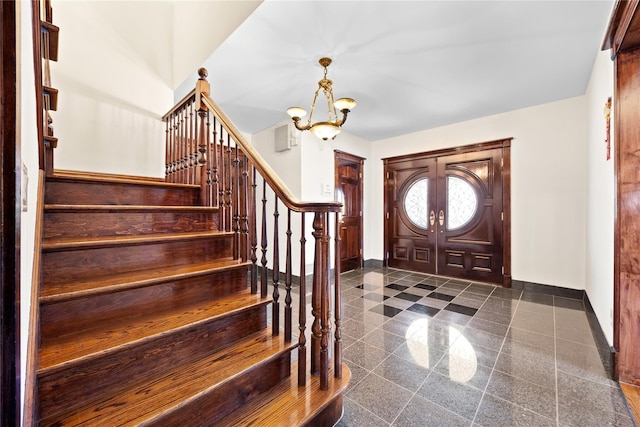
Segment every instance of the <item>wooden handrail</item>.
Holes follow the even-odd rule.
[[[170,116],[172,114],[178,110],[183,107],[184,104],[193,99],[195,99],[196,91],[194,88],[193,90],[186,95],[171,109],[161,118],[163,122],[167,120]]]

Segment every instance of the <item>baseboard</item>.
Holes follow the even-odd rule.
[[[512,280],[512,289],[557,296],[566,298],[582,300],[585,295],[585,291],[576,289],[565,288],[556,286],[539,284],[535,283],[517,280]]]
[[[364,261],[364,267],[367,268],[383,268],[385,263],[381,260],[373,259],[369,259]]]
[[[608,377],[617,381],[615,373],[615,359],[616,349],[612,346],[610,346],[589,299],[585,291],[584,299],[583,300],[587,317],[599,354]]]

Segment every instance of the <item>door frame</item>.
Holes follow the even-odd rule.
[[[611,49],[611,57],[614,69],[614,102],[613,107],[614,129],[614,148],[613,152],[615,192],[614,241],[613,302],[613,373],[616,380],[632,384],[640,383],[640,360],[637,356],[638,342],[640,335],[640,328],[635,320],[640,314],[640,290],[637,267],[633,258],[638,249],[634,246],[640,227],[640,210],[635,200],[639,186],[637,180],[637,171],[640,165],[637,154],[640,147],[637,136],[640,126],[636,120],[640,109],[640,77],[637,73],[640,69],[640,40],[638,36],[640,28],[640,4],[639,0],[627,1],[617,0],[613,9],[601,50]]]
[[[359,204],[361,208],[361,213],[358,219],[358,264],[359,268],[362,268],[364,264],[363,249],[363,222],[364,200],[363,186],[364,176],[364,161],[367,159],[353,154],[338,150],[334,150],[334,195],[336,192],[340,185],[338,170],[338,160],[344,160],[358,164],[358,169],[360,174],[358,191],[360,199]],[[336,230],[336,235],[340,231]]]
[[[479,152],[492,149],[501,148],[503,152],[502,173],[503,185],[502,189],[503,211],[503,262],[502,287],[511,287],[512,279],[511,268],[511,153],[510,153],[512,137],[467,145],[410,154],[382,159],[384,163],[384,172],[389,161],[408,161],[418,158],[429,158],[460,154]],[[389,216],[392,210],[393,196],[390,192],[390,176],[384,176],[384,225],[384,244],[383,265],[388,268],[389,256],[388,249],[392,236],[390,236],[391,231],[388,226]]]
[[[2,217],[0,224],[1,251],[0,260],[2,273],[0,277],[0,332],[2,338],[0,386],[2,391],[0,411],[0,426],[18,425],[20,417],[20,312],[19,308],[20,264],[20,206],[19,191],[20,179],[17,166],[21,163],[19,139],[18,91],[17,36],[17,3],[13,1],[0,1],[0,21],[2,28],[0,39],[0,85],[2,96],[0,104],[0,177],[1,198],[0,213]]]

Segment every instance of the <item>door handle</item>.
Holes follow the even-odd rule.
[[[439,225],[442,226],[444,225],[444,221],[445,217],[443,210],[440,210],[439,215],[438,221],[439,219]],[[442,233],[442,230],[441,231]]]
[[[433,226],[435,222],[435,212],[432,210],[431,209],[429,217],[430,225]]]

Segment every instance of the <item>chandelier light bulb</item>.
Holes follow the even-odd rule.
[[[288,109],[287,110],[287,114],[292,118],[301,118],[306,117],[307,113],[305,109],[301,107],[292,107]]]
[[[342,112],[342,111],[346,110],[351,111],[356,105],[356,101],[350,98],[341,98],[337,100],[336,100],[334,104],[334,106],[337,110]]]

